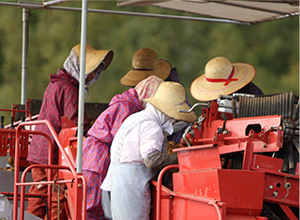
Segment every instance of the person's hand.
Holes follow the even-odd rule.
[[[170,154],[175,153],[171,150],[178,148],[182,147],[181,146],[175,142],[173,141],[169,141],[167,144],[168,154]]]

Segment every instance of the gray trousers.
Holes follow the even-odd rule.
[[[108,191],[102,190],[101,194],[101,198],[102,208],[106,219],[111,220],[112,220],[111,207],[111,198],[110,193],[111,195],[110,191]]]

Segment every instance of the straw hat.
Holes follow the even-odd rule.
[[[87,75],[95,70],[100,64],[103,60],[105,62],[104,65],[105,65],[103,70],[105,70],[110,64],[113,58],[113,54],[114,55],[112,50],[97,50],[88,44],[86,44],[86,69],[85,74]],[[73,50],[77,55],[80,59],[80,44],[79,44],[75,46],[74,45]]]
[[[121,84],[127,86],[136,86],[139,82],[148,77],[152,75],[155,75],[159,77],[164,80],[167,78],[170,73],[171,69],[171,64],[166,60],[159,59],[157,54],[154,50],[147,48],[142,48],[135,53],[132,59],[132,65],[133,67],[125,76],[124,75],[120,81]]]
[[[252,81],[256,74],[256,70],[252,65],[244,63],[231,63],[227,58],[223,57],[215,57],[208,62],[205,67],[205,74],[204,74],[197,78],[192,82],[190,91],[194,98],[200,101],[209,101],[217,99],[221,95],[227,95],[232,93],[242,88],[250,82]]]
[[[193,122],[197,120],[197,117],[194,112],[186,113],[179,112],[178,110],[188,110],[191,108],[187,105],[186,100],[186,95],[185,88],[179,83],[168,81],[167,82],[163,81],[164,82],[161,82],[155,94],[151,97],[147,99],[144,99],[145,101],[150,103],[155,107],[168,116],[177,120],[189,122]]]

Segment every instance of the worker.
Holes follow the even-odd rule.
[[[71,51],[64,63],[64,68],[59,68],[56,74],[50,74],[50,82],[45,91],[39,115],[38,120],[48,120],[53,127],[55,132],[59,134],[61,127],[61,116],[68,116],[76,125],[78,120],[78,100],[80,72],[80,43],[71,49]],[[41,135],[33,135],[28,154],[27,160],[31,164],[58,164],[58,148],[50,131],[45,124],[35,126],[35,131],[43,132],[49,136],[52,143],[48,143],[46,138]],[[86,57],[85,80],[85,87],[86,95],[88,92],[88,87],[96,81],[104,70],[109,66],[113,58],[113,51],[109,50],[97,50],[88,44],[86,44]],[[62,190],[62,187],[59,187],[53,191],[61,190],[61,193],[52,193],[51,215],[51,219],[67,219],[64,207],[66,199]],[[37,198],[29,197],[27,209],[28,212],[43,219],[47,219],[48,217],[46,206],[42,198]],[[34,182],[47,181],[47,174],[51,169],[39,168],[32,168],[32,177]],[[47,185],[32,185],[28,192],[31,194],[47,194]],[[48,161],[49,144],[53,146],[53,161]],[[52,179],[58,179],[58,172],[55,168],[52,172]],[[88,122],[85,118],[85,130],[88,130]],[[57,206],[58,199],[60,202],[60,207]],[[60,198],[56,197],[60,194]],[[59,215],[57,212],[59,208]]]
[[[161,59],[159,59],[157,53],[153,50],[149,48],[142,48],[135,53],[132,58],[132,69],[130,70],[121,78],[120,83],[123,85],[133,87],[135,86],[144,79],[152,75],[155,75],[164,80],[169,76],[171,69],[171,65],[169,61]]]
[[[115,95],[110,102],[108,108],[100,114],[91,128],[87,133],[87,137],[83,144],[82,165],[82,169],[83,175],[86,179],[87,183],[87,202],[86,215],[87,219],[92,220],[98,219],[99,220],[105,219],[104,216],[101,204],[101,191],[100,187],[106,175],[110,161],[110,148],[113,138],[123,122],[128,116],[145,108],[146,103],[142,100],[153,96],[156,91],[158,86],[163,80],[155,75],[151,75],[137,84],[134,88],[131,88],[120,94]]]
[[[88,132],[88,136],[83,145],[82,168],[83,174],[87,181],[87,202],[86,215],[88,219],[104,219],[104,216],[101,204],[101,191],[100,187],[106,175],[110,161],[110,146],[115,135],[121,124],[128,116],[145,108],[144,98],[151,97],[155,92],[160,82],[168,76],[172,67],[168,61],[158,59],[158,55],[154,50],[147,48],[143,48],[136,52],[132,58],[132,62],[133,68],[127,72],[120,82],[123,85],[131,87],[130,89],[120,94],[115,95],[112,99],[107,109],[101,113],[92,127]],[[93,162],[98,160],[98,163]]]
[[[88,132],[88,136],[83,145],[83,151],[82,164],[83,174],[87,181],[87,204],[86,215],[88,219],[104,219],[104,216],[101,204],[101,191],[100,187],[106,175],[110,161],[110,146],[113,139],[122,122],[130,115],[145,108],[145,103],[142,99],[151,97],[155,92],[159,84],[163,80],[159,77],[173,81],[180,82],[176,68],[171,68],[171,64],[166,60],[159,59],[157,54],[154,50],[147,48],[142,48],[133,55],[132,64],[133,68],[126,73],[120,82],[123,85],[131,87],[129,90],[117,95],[113,97],[107,109],[101,113],[92,127]],[[169,149],[179,147],[175,143],[179,143],[184,130],[182,124],[178,123],[176,127],[178,131],[170,139],[168,145]],[[97,164],[93,161],[99,161]]]
[[[121,78],[120,83],[123,85],[131,87],[136,85],[142,80],[151,75],[155,75],[159,77],[165,81],[171,81],[180,83],[179,76],[176,68],[171,66],[171,63],[167,60],[163,59],[159,59],[158,55],[153,49],[147,48],[142,48],[135,53],[132,58],[132,69],[130,70]],[[177,123],[173,126],[176,130],[172,135],[168,137],[168,140],[173,142],[176,144],[180,143],[183,134],[186,127],[187,127],[187,123],[182,121]],[[188,104],[191,108],[191,105],[187,99]]]
[[[186,103],[186,95],[184,87],[181,84],[173,82],[161,82],[153,97],[146,99],[147,104],[145,109],[126,118],[118,131],[112,143],[111,150],[111,161],[107,175],[101,187],[103,191],[102,195],[104,208],[107,218],[111,217],[115,220],[137,220],[145,220],[149,219],[150,209],[150,181],[155,174],[156,170],[170,164],[177,163],[177,154],[162,153],[163,144],[166,136],[172,134],[173,130],[172,124],[176,121],[185,121],[189,123],[197,120],[196,116],[193,112],[187,113],[182,113],[177,110],[187,110],[190,108]],[[111,213],[109,213],[109,208],[111,208]],[[110,202],[109,198],[111,198],[111,206]]]
[[[225,57],[215,57],[208,62],[205,67],[205,73],[200,76],[193,81],[190,88],[191,94],[196,100],[203,101],[210,101],[218,99],[219,95],[228,95],[234,93],[244,93],[258,95],[263,95],[263,93],[252,81],[256,74],[256,70],[252,65],[245,63],[232,63]]]

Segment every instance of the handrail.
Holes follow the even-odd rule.
[[[33,168],[37,168],[41,167],[51,169],[57,169],[59,168],[64,169],[68,169],[70,168],[66,166],[54,165],[50,165],[36,164],[32,164],[27,167],[22,174],[21,181],[21,182],[17,184],[16,182],[16,185],[21,187],[20,198],[20,219],[23,219],[24,217],[24,211],[21,211],[25,209],[25,186],[28,185],[49,184],[48,185],[48,187],[52,185],[54,181],[43,181],[35,183],[34,182],[30,183],[30,182],[25,183],[26,180],[25,180],[27,172],[31,169]],[[69,180],[64,181],[57,181],[57,183],[63,183],[70,182],[73,180]],[[49,191],[48,192],[49,194]]]
[[[157,185],[157,203],[156,216],[156,220],[160,220],[161,208],[161,197],[162,183],[162,179],[165,172],[170,169],[175,168],[179,168],[179,165],[171,165],[164,167],[160,172],[158,176]]]
[[[16,109],[0,109],[0,111],[12,112],[13,114],[17,112],[22,112],[27,114],[28,116],[26,117],[29,117],[31,119],[32,116],[30,111],[26,110]]]
[[[16,137],[19,132],[20,132],[21,128],[22,127],[30,125],[38,125],[45,124],[47,125],[50,132],[54,139],[58,147],[58,148],[66,159],[67,164],[70,168],[72,172],[72,173],[76,173],[76,171],[74,167],[73,167],[70,159],[64,150],[63,146],[61,144],[58,136],[51,123],[47,120],[36,120],[38,121],[23,122],[18,125],[16,131]],[[49,164],[49,159],[48,162]]]
[[[32,133],[42,135],[45,137],[49,144],[48,159],[48,163],[51,163],[53,157],[52,148],[53,147],[51,141],[50,137],[45,133],[43,132],[32,131],[22,130],[22,127],[26,126],[28,123],[28,125],[37,124],[42,124],[38,122],[40,121],[34,121],[36,122],[29,121],[31,122],[23,122],[18,125],[15,132],[16,132],[15,153],[15,158],[14,163],[15,167],[14,176],[14,200],[13,219],[16,220],[18,219],[18,209],[15,207],[18,207],[18,190],[19,172],[19,168],[20,164],[19,160],[20,154],[20,133]],[[20,219],[22,220],[21,216],[24,215],[24,210],[20,210]],[[48,175],[48,179],[50,179],[51,181],[52,176],[50,172]],[[51,204],[51,197],[48,196],[48,203]],[[48,189],[49,191],[50,189],[51,185]],[[51,217],[51,212],[50,215]]]
[[[74,176],[74,180],[72,180],[77,186],[79,178],[82,182],[83,190],[83,196],[86,196],[86,181],[82,174],[77,173],[69,157],[65,151],[59,139],[57,134],[52,125],[48,120],[39,120],[35,121],[23,122],[18,125],[16,129],[15,160],[15,172],[14,177],[15,175],[14,194],[14,202],[13,219],[16,220],[18,219],[18,187],[21,186],[21,193],[20,216],[19,220],[23,220],[24,216],[24,200],[25,190],[25,185],[29,185],[29,183],[24,183],[26,172],[27,174],[28,170],[34,167],[45,167],[49,169],[58,169],[60,168],[65,169],[69,169]],[[42,135],[46,138],[49,143],[48,160],[48,165],[37,164],[31,165],[24,170],[25,174],[23,173],[21,182],[19,182],[19,172],[20,140],[20,133],[23,132],[28,133],[32,133]],[[58,148],[62,155],[65,159],[67,164],[66,166],[55,165],[51,164],[53,160],[52,161],[53,155],[53,148],[52,143],[50,137],[46,134],[42,132],[28,131],[22,129],[22,127],[30,125],[40,125],[42,124],[46,124],[57,145]],[[42,182],[48,185],[48,204],[51,204],[51,196],[49,196],[49,192],[51,192],[51,183],[53,183],[52,178],[52,174],[50,171],[48,174],[48,181]],[[75,200],[78,201],[78,189],[75,192]],[[86,199],[84,199],[82,208],[87,208],[85,203]],[[76,203],[74,209],[79,208]],[[85,215],[82,215],[82,219],[85,220]],[[57,181],[62,183],[66,182],[62,180],[63,181]],[[51,214],[49,211],[49,215],[51,218]],[[70,182],[69,180],[65,180],[68,182]]]

